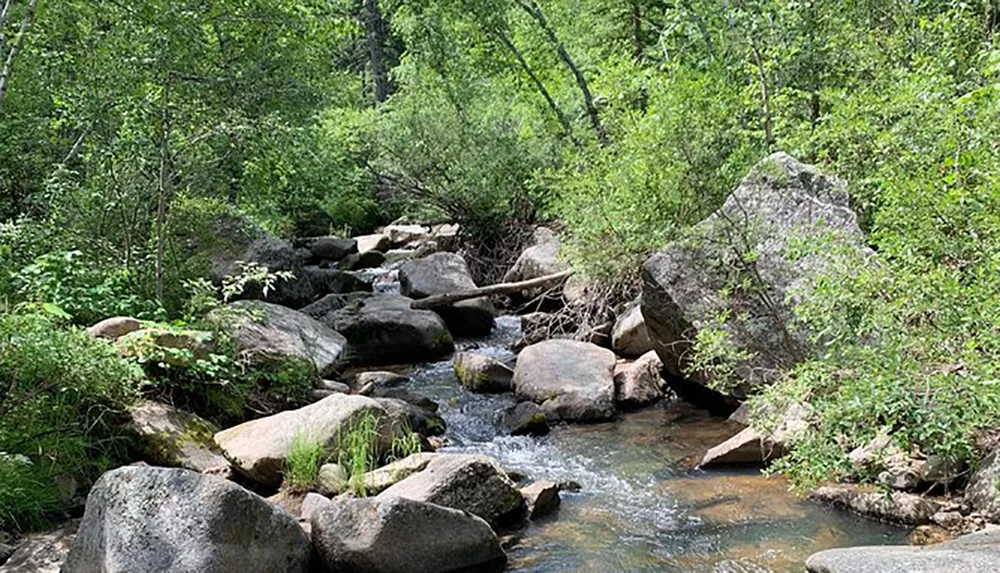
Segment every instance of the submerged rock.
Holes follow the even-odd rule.
[[[792,309],[808,292],[816,278],[828,268],[839,252],[824,246],[831,241],[840,248],[850,247],[863,257],[868,252],[854,212],[850,210],[845,183],[783,153],[775,153],[758,164],[717,212],[694,227],[686,238],[674,242],[645,262],[643,269],[642,313],[651,339],[667,370],[676,377],[690,377],[704,385],[717,381],[709,373],[689,371],[692,348],[699,330],[710,328],[723,330],[734,350],[744,354],[733,360],[736,384],[727,383],[726,395],[742,400],[776,378],[778,374],[813,354],[808,332],[795,320]],[[789,254],[791,244],[815,238],[817,249],[802,256]],[[748,281],[753,283],[750,289],[740,287]],[[725,289],[731,296],[718,296]]]
[[[420,299],[432,296],[466,291],[478,288],[471,277],[466,261],[459,255],[442,251],[424,258],[406,262],[399,269],[401,295],[416,299]],[[471,337],[488,335],[493,329],[495,310],[488,298],[477,298],[435,308],[434,311],[440,315],[454,335]]]
[[[509,392],[511,388],[511,383],[513,376],[513,370],[499,361],[488,356],[466,352],[459,352],[454,359],[454,370],[460,382],[470,391],[480,393],[496,393]]]
[[[992,527],[986,530],[970,534],[948,542],[923,547],[901,546],[882,546],[843,548],[823,551],[812,555],[807,561],[806,566],[809,573],[1000,573],[1000,527]]]
[[[613,352],[589,343],[567,340],[549,340],[525,348],[518,356],[513,382],[514,391],[518,397],[538,403],[547,414],[558,419],[584,422],[605,420],[613,417],[615,412],[613,375],[616,360]]]
[[[253,480],[263,484],[276,487],[281,483],[284,463],[291,450],[294,440],[300,436],[318,443],[328,452],[336,451],[351,429],[368,417],[374,418],[377,425],[388,428],[388,415],[383,407],[368,397],[339,394],[334,394],[320,401],[302,408],[247,422],[215,434],[215,440],[225,455],[240,473]],[[388,446],[391,439],[390,433],[386,428],[382,437],[383,445]]]
[[[378,499],[397,497],[432,503],[469,512],[493,524],[507,521],[523,511],[523,501],[519,491],[494,459],[486,456],[449,454],[437,454],[430,460],[425,469],[395,484],[379,494]]]
[[[213,424],[193,414],[156,402],[145,400],[129,409],[129,428],[136,438],[136,442],[146,461],[158,465],[183,468],[203,473],[226,474],[231,466],[215,443],[213,437],[218,430]]]
[[[347,340],[340,334],[304,313],[280,306],[259,301],[238,301],[212,314],[210,318],[236,341],[239,355],[254,364],[267,364],[298,359],[313,365],[321,376],[331,375],[343,361]]]
[[[425,310],[411,309],[412,299],[395,295],[371,294],[361,294],[328,302],[326,298],[302,310],[344,336],[348,341],[348,352],[352,363],[367,365],[380,365],[434,361],[449,355],[454,349],[454,343],[448,328],[436,313]]]
[[[326,567],[333,571],[376,573],[446,573],[458,571],[500,571],[507,559],[495,534],[487,523],[478,517],[434,504],[396,497],[380,498],[338,498],[321,508],[311,519],[313,542]]]
[[[52,532],[30,536],[20,543],[0,567],[0,573],[60,573],[73,545],[80,521],[72,521]]]
[[[266,571],[276,573],[308,573],[312,551],[308,539],[292,517],[275,505],[229,481],[180,469],[141,467],[124,467],[104,474],[91,490],[82,524],[61,573],[93,573],[99,571],[123,571],[170,573],[228,573],[240,571]]]

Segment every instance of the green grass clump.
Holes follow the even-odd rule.
[[[317,441],[303,434],[296,434],[293,439],[290,452],[285,461],[284,475],[285,483],[296,491],[308,490],[316,481],[320,469],[326,458],[323,445]]]

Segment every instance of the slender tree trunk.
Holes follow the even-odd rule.
[[[389,87],[384,58],[384,23],[379,9],[378,0],[364,0],[364,20],[366,31],[366,38],[376,105],[383,103],[389,97]]]
[[[769,91],[766,74],[761,56],[756,44],[754,44],[752,50],[754,62],[758,70],[763,108],[763,114],[766,144],[769,151],[773,143],[773,136],[772,117]]]
[[[585,77],[568,52],[555,31],[550,25],[541,9],[534,0],[515,0],[517,4],[531,16],[539,25],[545,33],[555,48],[559,57],[572,72],[583,97],[586,111],[595,132],[601,145],[607,145],[609,141],[608,135],[601,122],[600,117]]]
[[[17,37],[14,44],[10,49],[5,60],[0,76],[0,113],[2,110],[8,85],[12,72],[14,63],[18,55],[24,44],[28,31],[34,20],[36,12],[38,0],[31,0],[29,4],[27,13],[22,21]],[[0,26],[1,26],[8,15],[11,2],[7,0],[4,5]]]
[[[499,30],[494,30],[493,34],[504,47],[515,57],[522,69],[531,80],[548,104],[553,113],[560,123],[566,135],[575,145],[579,147],[580,143],[573,134],[572,125],[540,79],[528,63],[516,45]]]
[[[155,269],[155,294],[158,301],[162,302],[164,298],[164,270],[165,248],[165,227],[170,191],[170,179],[171,175],[169,142],[171,133],[171,119],[169,109],[169,82],[165,90],[160,139],[160,158],[157,191],[157,205],[155,225],[156,242]]]
[[[642,29],[642,14],[640,0],[631,0],[630,5],[630,19],[632,28],[633,54],[636,61],[643,61],[645,52],[645,46]]]

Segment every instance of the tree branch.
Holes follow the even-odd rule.
[[[24,44],[27,32],[34,20],[38,0],[31,0],[29,4],[27,13],[22,21],[15,43],[8,54],[1,73],[0,74],[0,112],[2,112],[3,104],[5,99],[7,86],[12,72],[14,62],[17,56]],[[4,8],[4,18],[6,18],[6,14],[10,4],[9,0]]]
[[[460,292],[437,295],[414,301],[411,305],[411,309],[429,309],[447,305],[465,300],[501,294],[505,294],[535,288],[564,280],[575,273],[571,269],[563,272],[524,281],[512,283],[502,283]]]

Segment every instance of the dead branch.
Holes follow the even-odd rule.
[[[524,281],[511,283],[502,283],[460,292],[437,295],[415,301],[410,306],[414,309],[429,309],[450,304],[461,301],[488,296],[511,293],[534,288],[565,280],[573,274],[572,269],[562,272]]]

